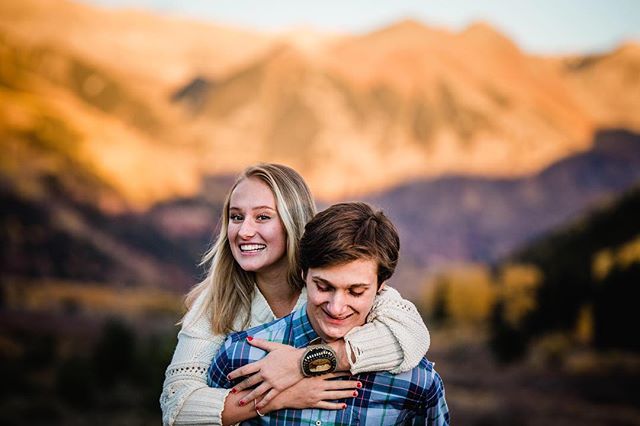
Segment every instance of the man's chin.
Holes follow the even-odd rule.
[[[348,333],[347,327],[338,327],[340,328],[332,327],[327,327],[322,327],[322,332],[323,336],[321,336],[325,341],[330,342],[338,340],[344,337]]]

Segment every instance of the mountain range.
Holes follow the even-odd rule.
[[[365,200],[384,209],[398,227],[401,239],[401,263],[394,284],[408,296],[415,297],[419,292],[415,271],[423,274],[454,263],[465,262],[497,263],[554,229],[579,218],[590,209],[601,208],[626,190],[640,183],[640,135],[621,130],[599,132],[591,150],[561,160],[532,177],[505,179],[451,177],[415,182],[369,196]],[[105,214],[90,201],[74,197],[56,177],[50,176],[42,184],[48,188],[46,198],[30,198],[2,180],[0,220],[4,244],[0,259],[0,267],[5,277],[48,278],[132,285],[150,285],[184,291],[196,282],[205,270],[196,268],[198,261],[215,235],[225,193],[234,180],[232,176],[209,177],[199,195],[161,202],[144,212]]]
[[[599,128],[622,128],[640,132],[640,45],[630,42],[602,55],[550,58],[528,54],[490,26],[479,22],[458,33],[406,20],[367,34],[309,34],[302,31],[278,34],[268,34],[128,10],[108,10],[67,1],[28,0],[4,2],[0,7],[2,132],[14,135],[35,130],[44,120],[65,128],[78,140],[65,153],[114,190],[121,198],[99,194],[104,209],[147,208],[156,201],[197,194],[205,176],[235,173],[255,161],[275,161],[290,164],[305,176],[317,197],[328,200],[357,196],[417,180],[455,174],[501,178],[530,176],[564,157],[588,150]],[[27,161],[16,152],[15,163]],[[20,170],[5,173],[16,177]]]
[[[385,209],[400,229],[404,267],[423,270],[458,261],[495,262],[522,245],[635,185],[640,177],[640,45],[631,41],[606,54],[567,57],[532,56],[483,22],[457,33],[406,20],[364,35],[294,33],[268,34],[128,10],[107,10],[66,1],[28,0],[0,3],[0,184],[3,249],[0,263],[4,277],[53,278],[131,285],[151,284],[183,291],[199,279],[195,264],[213,236],[223,196],[238,170],[257,161],[278,161],[294,166],[305,177],[322,206],[336,200],[365,199]]]

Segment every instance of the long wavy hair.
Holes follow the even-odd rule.
[[[207,276],[186,295],[185,303],[188,309],[192,308],[196,299],[206,292],[205,300],[199,307],[193,318],[209,313],[211,322],[211,329],[214,334],[227,334],[234,330],[239,314],[241,318],[240,327],[245,328],[249,322],[252,297],[255,290],[255,273],[244,271],[235,260],[232,254],[227,234],[229,219],[229,207],[231,195],[240,182],[249,178],[257,178],[269,187],[274,196],[277,210],[286,232],[286,254],[288,262],[287,279],[289,285],[294,289],[301,289],[304,285],[299,264],[298,243],[303,234],[305,225],[315,215],[316,207],[308,187],[301,176],[294,170],[287,166],[270,163],[260,163],[249,167],[241,173],[227,194],[224,203],[221,220],[220,232],[216,241],[204,255],[200,265],[209,265]]]

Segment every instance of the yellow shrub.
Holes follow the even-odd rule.
[[[592,265],[592,273],[596,280],[604,280],[614,267],[625,269],[635,263],[640,262],[640,236],[637,237],[631,241],[616,248],[609,248],[601,250],[593,256]]]
[[[532,265],[516,264],[508,264],[501,269],[499,278],[500,292],[499,297],[503,304],[505,319],[512,326],[517,327],[526,314],[537,308],[536,295],[536,291],[542,280],[542,275],[538,268]]]

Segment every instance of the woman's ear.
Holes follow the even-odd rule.
[[[385,280],[379,287],[377,291],[377,294],[380,294],[383,290],[385,288],[386,282]]]

